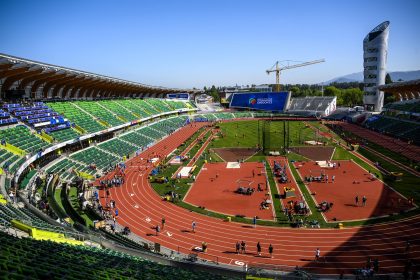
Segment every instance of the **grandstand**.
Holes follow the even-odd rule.
[[[336,109],[336,97],[332,96],[325,97],[311,96],[296,98],[292,98],[289,106],[287,112],[299,115],[314,116],[318,116],[325,117],[333,113]]]
[[[364,122],[364,126],[375,131],[380,132],[384,134],[392,136],[399,139],[403,139],[411,143],[415,144],[420,145],[420,124],[419,122],[403,120],[401,119],[379,115],[371,117]]]

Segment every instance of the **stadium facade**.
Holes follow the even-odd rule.
[[[390,21],[385,21],[377,26],[367,34],[363,41],[364,59],[364,93],[363,102],[366,108],[371,111],[380,112],[382,109],[384,101],[384,93],[375,87],[385,84],[386,70],[386,66],[388,50],[389,25]]]

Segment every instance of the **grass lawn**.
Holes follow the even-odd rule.
[[[69,200],[71,205],[76,212],[86,221],[86,225],[89,227],[93,226],[93,222],[89,216],[83,211],[79,205],[77,195],[77,188],[75,187],[71,187],[69,193]]]
[[[220,123],[219,126],[223,136],[214,140],[211,147],[214,148],[240,147],[256,147],[259,142],[258,139],[258,121],[250,120],[252,121],[246,121],[230,122]]]
[[[61,208],[63,213],[66,213],[65,209],[62,202],[61,195],[61,188],[55,188],[54,196],[53,200],[54,199],[57,205],[57,206]]]

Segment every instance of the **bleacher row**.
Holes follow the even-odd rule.
[[[11,227],[11,220],[17,220],[26,224],[34,227],[38,229],[45,230],[53,232],[64,233],[66,232],[63,227],[57,226],[52,225],[46,222],[34,215],[31,211],[26,208],[19,208],[10,204],[4,205],[0,203],[0,224],[7,227]]]
[[[169,279],[173,280],[180,279],[236,279],[229,276],[221,276],[208,272],[192,271],[178,267],[167,266],[159,263],[111,250],[85,246],[76,246],[64,244],[60,244],[49,241],[39,241],[28,238],[17,238],[0,231],[0,269],[2,272],[1,279],[8,279],[116,279]]]
[[[408,100],[395,102],[386,104],[384,107],[385,110],[394,110],[412,113],[420,113],[420,100],[416,99],[412,99],[414,100]]]
[[[412,121],[408,121],[381,115],[376,115],[371,117],[365,121],[364,126],[375,131],[393,136],[394,137],[410,141],[420,146],[420,123]]]
[[[7,112],[2,109],[0,109],[0,126],[7,125],[9,125],[14,124],[18,122],[18,119],[10,116],[10,113]]]

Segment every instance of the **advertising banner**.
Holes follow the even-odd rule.
[[[234,93],[230,103],[230,107],[237,108],[244,108],[257,110],[272,111],[282,111],[284,110],[289,98],[289,92],[255,92],[251,93]]]

